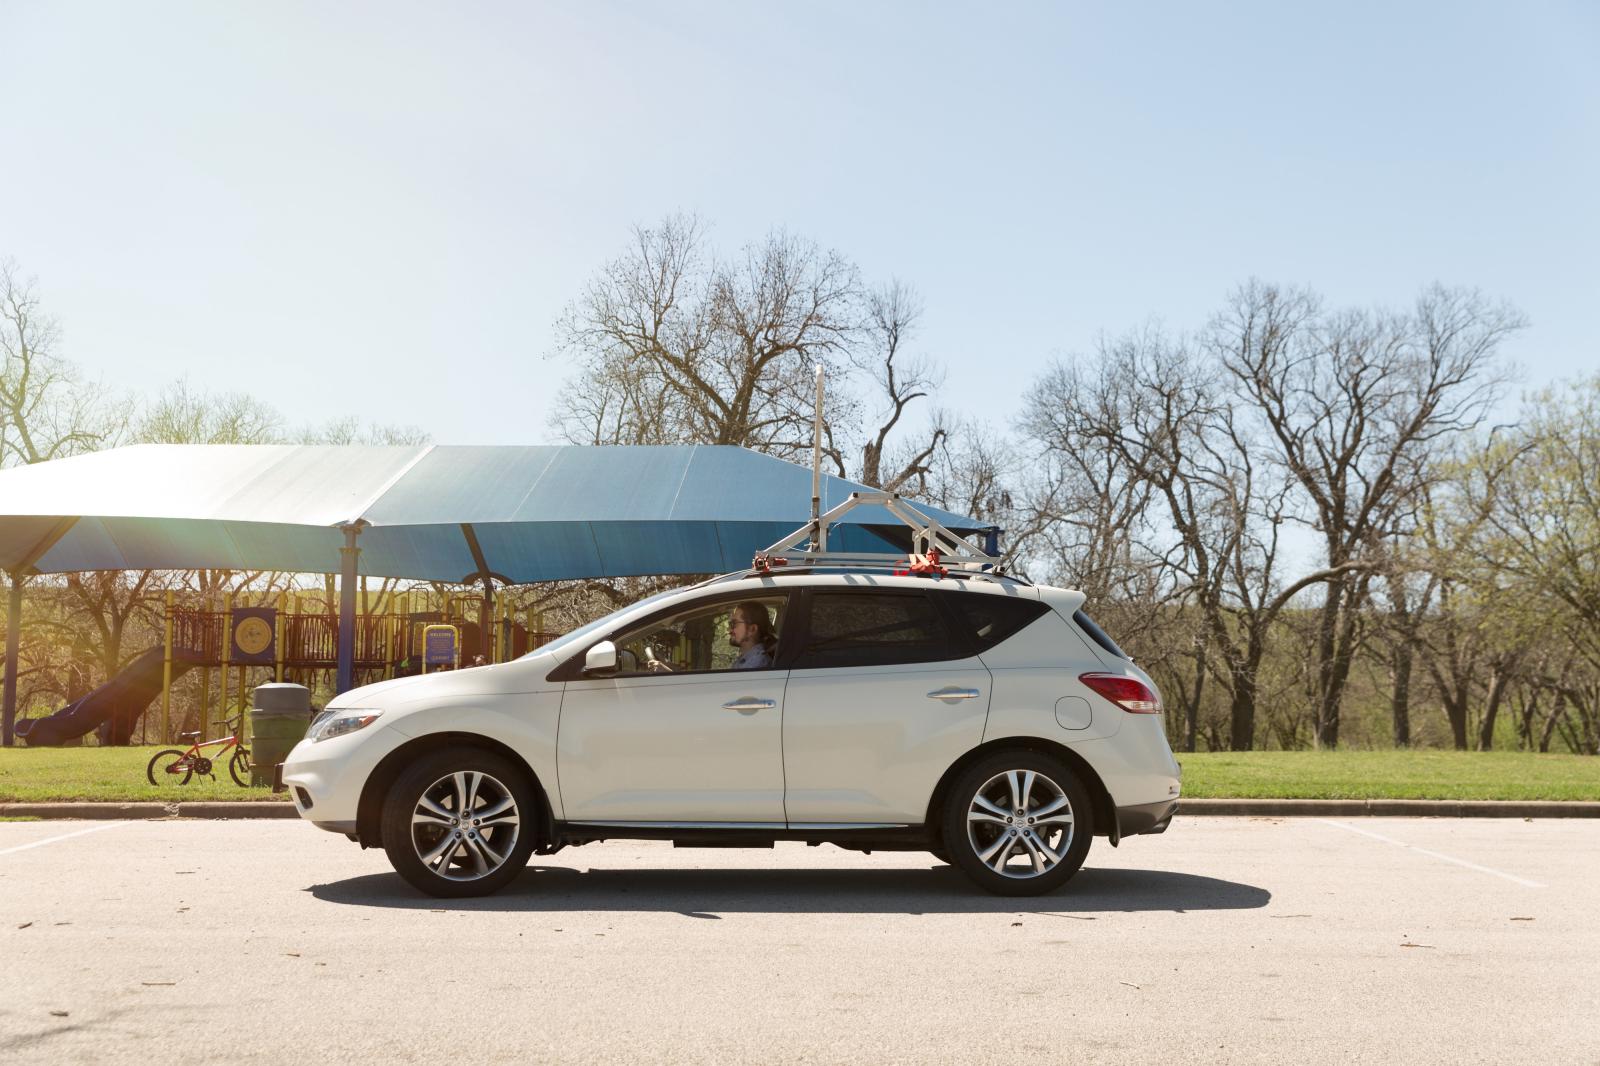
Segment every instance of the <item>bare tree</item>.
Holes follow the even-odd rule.
[[[849,357],[854,369],[870,381],[875,410],[870,419],[877,425],[866,433],[854,479],[867,486],[916,495],[924,494],[937,451],[950,434],[941,413],[936,412],[930,427],[915,444],[894,441],[894,432],[902,426],[908,409],[918,400],[930,397],[942,385],[943,373],[927,357],[908,356],[905,349],[923,312],[923,304],[913,289],[897,280],[867,293],[864,332],[867,344],[851,350]]]
[[[281,438],[283,423],[281,414],[268,405],[244,393],[214,394],[192,388],[186,379],[178,379],[146,404],[140,414],[135,429],[135,437],[142,443],[189,444],[244,444],[275,443]]]
[[[1151,328],[1102,345],[1087,364],[1056,364],[1034,388],[1027,426],[1052,456],[1061,456],[1081,471],[1116,472],[1114,478],[1087,476],[1088,496],[1053,504],[1063,525],[1121,499],[1118,521],[1105,524],[1107,540],[1132,546],[1154,576],[1146,579],[1157,601],[1198,611],[1203,623],[1190,631],[1188,674],[1174,673],[1185,699],[1182,746],[1193,751],[1207,676],[1214,673],[1230,695],[1228,746],[1243,751],[1254,746],[1260,674],[1278,616],[1299,592],[1340,572],[1321,568],[1285,585],[1280,582],[1280,537],[1293,484],[1282,472],[1258,460],[1259,446],[1240,419],[1212,364],[1203,355]],[[1116,596],[1113,588],[1101,587],[1099,596]]]
[[[123,425],[124,411],[109,402],[102,388],[85,382],[76,368],[55,352],[61,334],[57,322],[42,310],[34,280],[23,276],[13,260],[0,260],[0,384],[0,466],[37,463],[94,450],[114,442]]]
[[[810,449],[814,364],[835,365],[857,332],[860,285],[855,267],[838,254],[779,230],[728,262],[714,260],[704,250],[704,228],[696,218],[677,216],[652,229],[636,228],[632,248],[601,270],[557,323],[558,351],[578,361],[581,373],[558,395],[552,422],[566,440],[593,443],[697,443],[742,445],[786,457],[798,457]]]
[[[1481,424],[1503,381],[1496,362],[1500,344],[1524,323],[1519,315],[1472,292],[1436,287],[1426,291],[1408,315],[1356,310],[1328,314],[1310,293],[1252,282],[1238,290],[1211,328],[1209,342],[1273,445],[1275,460],[1294,477],[1304,501],[1303,520],[1322,537],[1327,567],[1343,573],[1326,583],[1317,636],[1317,738],[1320,745],[1337,746],[1341,701],[1359,639],[1358,618],[1370,587],[1372,567],[1363,562],[1377,543],[1397,531],[1417,493],[1430,481],[1439,445]]]
[[[346,416],[321,424],[302,427],[295,435],[295,442],[305,444],[350,445],[414,445],[431,443],[432,437],[430,433],[418,426],[407,424],[366,424],[355,416]]]
[[[200,444],[275,444],[288,443],[350,445],[358,444],[403,445],[426,443],[431,437],[416,425],[369,425],[356,416],[344,416],[320,425],[306,425],[290,434],[280,411],[261,400],[243,392],[213,393],[191,387],[185,378],[172,383],[143,407],[134,429],[135,440],[145,443]]]
[[[1483,584],[1494,591],[1496,615],[1504,620],[1498,628],[1519,632],[1536,645],[1545,645],[1553,632],[1573,654],[1546,678],[1560,695],[1547,728],[1560,731],[1573,751],[1600,752],[1600,565],[1600,400],[1600,376],[1531,397],[1520,426],[1488,441],[1474,475],[1466,478],[1466,511],[1483,522],[1480,534],[1462,540],[1464,552],[1484,574]]]

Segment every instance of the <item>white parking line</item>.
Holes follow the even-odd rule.
[[[1548,886],[1481,865],[1423,848],[1345,823],[1324,819],[1317,819],[1319,822],[1365,836],[1437,859],[1477,871],[1500,877],[1526,887],[1535,888],[1544,888]]]
[[[99,825],[13,847],[0,850],[0,855],[5,855],[80,836],[87,834],[131,824],[131,821],[119,821]]]

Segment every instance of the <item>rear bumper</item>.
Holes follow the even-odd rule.
[[[1166,830],[1178,806],[1178,798],[1151,803],[1123,806],[1115,809],[1120,837],[1144,834],[1159,834]]]

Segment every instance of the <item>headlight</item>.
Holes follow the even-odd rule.
[[[340,708],[336,710],[325,710],[314,719],[306,734],[306,739],[320,741],[347,734],[364,728],[376,720],[383,712],[373,709]]]

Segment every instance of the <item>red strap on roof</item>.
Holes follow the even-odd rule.
[[[933,547],[927,555],[909,554],[907,568],[894,570],[895,576],[923,575],[931,575],[937,577],[942,577],[948,575],[948,569],[940,564],[942,555],[938,547]]]

